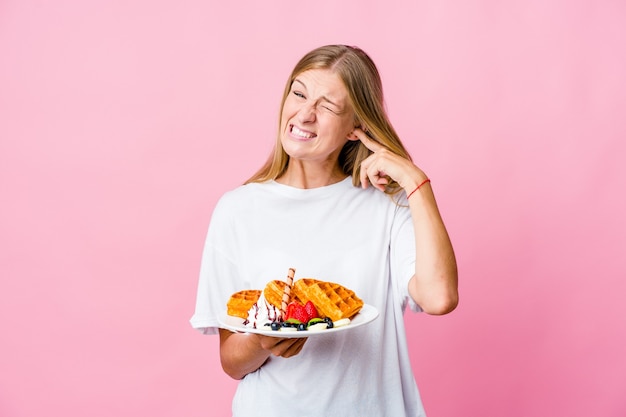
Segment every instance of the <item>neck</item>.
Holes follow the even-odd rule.
[[[276,182],[298,188],[306,189],[324,187],[339,182],[346,178],[346,175],[339,166],[318,166],[312,167],[299,161],[290,160],[285,173],[280,177],[276,179]]]

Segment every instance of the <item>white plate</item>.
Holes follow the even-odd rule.
[[[253,333],[282,338],[298,338],[309,337],[340,332],[356,328],[372,321],[379,316],[376,308],[368,304],[364,304],[360,311],[351,321],[348,325],[334,328],[316,331],[273,331],[267,325],[256,329],[247,327],[243,324],[244,319],[237,317],[227,315],[225,310],[218,318],[220,327],[236,332]]]

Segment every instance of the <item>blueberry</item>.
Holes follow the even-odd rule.
[[[325,320],[327,324],[327,328],[329,329],[334,327],[334,324],[332,320],[330,319],[326,320]]]
[[[281,326],[282,325],[278,322],[272,322],[270,326],[273,331],[277,331],[280,330]]]
[[[302,323],[298,324],[297,330],[300,331],[305,331],[307,330],[307,326],[306,323]]]

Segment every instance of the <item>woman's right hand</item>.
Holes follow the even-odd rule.
[[[280,338],[255,334],[259,341],[260,346],[264,349],[270,351],[272,355],[287,358],[297,355],[301,350],[308,338]]]
[[[263,365],[271,355],[287,358],[292,357],[299,354],[308,338],[280,338],[247,333],[234,333],[225,329],[220,329],[220,356],[222,367],[227,374],[235,379],[241,379],[247,374],[255,371]]]

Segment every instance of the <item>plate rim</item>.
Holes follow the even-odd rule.
[[[246,328],[243,324],[237,325],[230,324],[225,320],[241,320],[243,323],[243,318],[228,315],[226,310],[222,311],[218,317],[219,328],[226,329],[238,333],[256,334],[273,337],[282,338],[301,338],[332,334],[360,327],[373,321],[379,316],[378,310],[373,306],[368,304],[364,304],[351,323],[345,326],[319,331],[305,331],[283,332],[261,329]],[[365,318],[354,323],[358,318],[360,314],[364,314]]]

